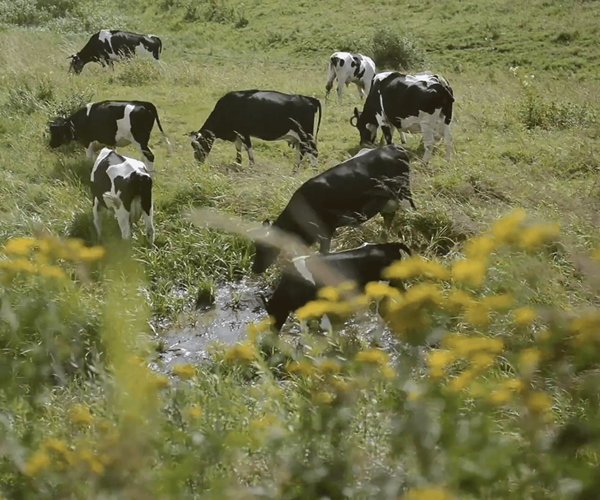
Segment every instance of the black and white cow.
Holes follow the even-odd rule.
[[[49,123],[50,139],[50,147],[55,148],[74,140],[78,141],[86,147],[86,154],[89,159],[93,159],[95,150],[100,145],[115,147],[133,144],[137,146],[144,156],[149,172],[153,172],[154,155],[148,146],[151,131],[155,120],[170,150],[170,144],[165,135],[159,120],[157,109],[152,103],[140,101],[103,101],[89,104],[81,108],[67,118],[57,118]]]
[[[149,242],[153,243],[154,238],[152,198],[152,179],[143,163],[137,160],[120,155],[108,148],[103,148],[100,152],[92,169],[91,178],[93,201],[93,218],[98,237],[101,238],[102,226],[102,210],[112,210],[118,222],[123,239],[131,239],[131,224],[136,222],[143,216],[145,224],[145,233]]]
[[[273,224],[275,228],[298,238],[308,247],[318,241],[322,254],[329,251],[331,238],[337,228],[345,226],[356,226],[380,213],[384,219],[384,227],[387,233],[402,199],[408,201],[411,207],[415,208],[411,195],[409,177],[410,168],[406,151],[399,146],[390,145],[364,152],[334,167],[307,181],[298,188],[282,212]],[[253,272],[262,273],[277,259],[280,249],[257,240]]]
[[[385,72],[375,76],[371,90],[365,102],[362,114],[355,108],[350,123],[359,129],[361,145],[375,143],[378,129],[381,128],[386,144],[391,144],[394,127],[400,131],[402,143],[405,142],[403,131],[419,132],[423,134],[425,149],[423,160],[426,164],[431,157],[436,139],[443,135],[446,143],[446,160],[450,159],[452,147],[452,138],[450,128],[454,98],[452,90],[446,80],[436,75],[429,74],[407,75],[395,72]]]
[[[162,51],[162,43],[159,37],[152,35],[143,35],[117,30],[103,30],[91,36],[86,45],[77,53],[70,56],[71,62],[69,71],[79,74],[87,63],[94,62],[99,62],[104,68],[108,65],[112,66],[114,61],[133,57],[135,55],[149,55],[157,62]]]
[[[365,245],[355,249],[319,256],[304,256],[295,258],[284,270],[283,275],[270,298],[265,301],[265,307],[268,314],[274,318],[274,326],[277,331],[281,330],[289,314],[317,297],[317,291],[325,285],[336,286],[346,281],[353,281],[358,290],[362,290],[368,282],[379,281],[383,270],[402,257],[401,252],[411,255],[410,249],[402,243],[385,243],[387,244]],[[335,282],[324,283],[319,276],[320,265],[325,265],[336,275]],[[319,265],[314,261],[319,258]]]
[[[359,95],[362,100],[370,92],[371,84],[376,72],[375,64],[371,58],[360,54],[353,54],[346,52],[336,52],[329,58],[328,75],[328,79],[326,85],[326,100],[332,88],[334,80],[337,78],[338,84],[337,92],[339,102],[342,103],[342,96],[343,88],[350,83],[355,83],[358,89]]]
[[[203,162],[210,151],[215,139],[227,140],[234,143],[237,151],[236,162],[241,164],[242,154],[242,145],[247,149],[250,165],[255,162],[250,138],[255,137],[267,141],[284,140],[297,148],[296,168],[307,153],[315,163],[317,155],[316,140],[321,120],[321,105],[318,99],[306,96],[285,94],[275,91],[246,90],[230,92],[219,99],[213,110],[200,130],[189,134],[195,157],[199,162]],[[319,116],[316,135],[314,133],[315,115],[318,110]]]

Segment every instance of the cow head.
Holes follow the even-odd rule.
[[[49,144],[52,149],[76,139],[73,127],[71,120],[63,118],[57,118],[49,122],[50,139]]]
[[[191,132],[188,134],[190,139],[191,144],[194,150],[194,157],[198,162],[203,163],[210,151],[214,142],[214,134],[209,131],[201,131],[195,132]]]
[[[364,116],[364,113],[360,113],[355,106],[353,115],[350,119],[350,124],[358,129],[360,134],[360,142],[361,146],[365,146],[374,144],[376,139],[377,129],[377,124],[368,123]]]
[[[252,268],[253,273],[260,274],[262,273],[276,261],[280,251],[277,247],[262,242],[258,240],[256,242],[256,252]],[[263,231],[271,225],[268,219],[263,222]],[[268,237],[268,231],[262,236]]]
[[[69,71],[76,74],[80,74],[85,64],[82,60],[78,54],[74,54],[69,57],[71,60]]]

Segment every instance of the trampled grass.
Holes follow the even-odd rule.
[[[95,245],[89,186],[91,165],[77,144],[52,151],[47,147],[47,121],[88,101],[134,99],[153,101],[174,148],[170,157],[155,128],[150,145],[157,158],[154,188],[156,247],[148,247],[140,226],[129,248],[118,243],[116,223],[109,224],[106,261],[67,260],[38,250],[35,271],[11,275],[22,262],[0,267],[1,289],[0,494],[7,498],[411,498],[594,498],[598,485],[597,347],[594,342],[599,270],[587,257],[598,245],[600,101],[597,1],[548,2],[452,1],[284,2],[261,0],[240,4],[223,0],[127,2],[77,3],[73,15],[48,14],[57,2],[23,1],[21,26],[4,26],[0,35],[0,241],[51,234]],[[259,328],[254,339],[231,350],[216,346],[210,364],[181,368],[173,381],[151,372],[145,366],[156,358],[148,320],[174,321],[195,302],[198,293],[248,274],[254,245],[242,236],[196,227],[181,214],[193,207],[211,208],[254,224],[276,217],[296,188],[315,173],[307,162],[297,174],[291,174],[295,153],[284,143],[254,142],[256,165],[234,165],[235,146],[219,141],[203,166],[195,163],[186,133],[199,129],[220,96],[233,89],[264,88],[324,98],[327,58],[335,50],[372,51],[373,35],[382,29],[410,38],[426,56],[418,70],[437,71],[449,80],[456,96],[453,158],[445,163],[441,147],[427,167],[418,160],[424,152],[418,136],[409,136],[412,192],[418,211],[400,211],[393,232],[418,254],[451,269],[468,239],[489,231],[496,219],[523,207],[529,223],[559,223],[560,239],[530,254],[498,236],[482,288],[441,281],[438,297],[416,277],[409,287],[422,294],[414,311],[379,304],[395,333],[382,352],[375,333],[361,331],[361,322],[327,336],[301,335],[301,348],[285,336],[276,341]],[[90,34],[103,27],[155,33],[163,39],[162,66],[141,59],[117,64],[112,71],[90,63],[79,77],[67,74],[68,56],[83,46]],[[355,154],[359,135],[348,123],[354,107],[361,105],[354,87],[345,89],[343,105],[325,101],[318,140],[320,172]],[[381,240],[379,217],[358,228],[343,228],[333,243],[336,250]],[[485,297],[507,294],[515,299],[507,311],[486,306]],[[474,293],[460,304],[447,294],[458,288]],[[68,280],[54,281],[46,267],[66,269]],[[476,278],[479,260],[473,259],[463,278]],[[12,3],[0,1],[0,11],[13,13]],[[133,148],[121,148],[122,154],[142,158]],[[449,332],[471,339],[471,344],[458,342]],[[274,269],[263,280],[271,283],[278,274]]]

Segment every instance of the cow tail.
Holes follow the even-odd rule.
[[[317,126],[314,139],[315,139],[315,143],[317,142],[317,138],[321,122],[322,110],[321,104],[319,100],[317,99],[316,99],[319,115]]]
[[[398,241],[398,245],[408,256],[412,256],[412,252],[408,246],[403,243],[399,242]]]
[[[152,107],[152,110],[154,114],[154,117],[161,133],[163,136],[167,144],[167,147],[168,155],[171,155],[172,151],[172,149],[171,144],[162,127],[160,122],[158,113],[157,109],[154,105],[150,103]]]
[[[163,46],[162,44],[162,40],[158,37],[156,37],[156,38],[158,42],[158,54],[162,54]]]

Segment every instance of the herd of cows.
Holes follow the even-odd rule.
[[[375,63],[364,55],[337,52],[330,56],[326,98],[337,78],[339,101],[345,86],[355,83],[361,98],[366,97],[362,113],[356,107],[349,123],[359,130],[361,151],[352,158],[310,179],[299,187],[272,226],[297,238],[308,247],[318,242],[323,260],[337,271],[339,280],[353,280],[361,286],[380,279],[382,270],[410,250],[402,243],[369,244],[353,250],[329,254],[331,238],[338,227],[358,225],[380,213],[383,217],[385,236],[402,201],[415,208],[411,195],[409,157],[403,148],[392,143],[394,129],[398,129],[403,144],[405,131],[422,133],[425,147],[423,162],[429,162],[436,139],[444,137],[448,160],[453,146],[450,128],[454,98],[450,84],[440,76],[428,73],[409,75],[393,72],[376,73]],[[147,240],[153,242],[152,176],[155,158],[148,145],[155,120],[170,150],[170,144],[161,126],[157,109],[152,103],[141,101],[104,101],[88,104],[66,118],[56,118],[49,123],[50,147],[55,148],[73,141],[84,144],[88,158],[93,159],[97,148],[105,145],[96,158],[91,174],[94,225],[100,238],[103,211],[113,211],[124,239],[131,238],[131,224],[144,217]],[[189,135],[194,157],[203,163],[216,139],[233,142],[237,150],[236,163],[242,162],[242,147],[246,150],[250,163],[254,162],[251,137],[267,141],[284,140],[298,149],[294,172],[306,155],[316,166],[318,133],[322,110],[319,100],[311,97],[259,90],[231,91],[219,99],[202,127]],[[89,62],[96,62],[111,67],[114,61],[138,55],[150,55],[158,64],[163,45],[159,37],[113,30],[102,30],[92,36],[82,50],[71,56],[70,71],[78,75]],[[275,318],[275,327],[279,331],[291,311],[316,298],[318,288],[323,285],[314,270],[314,258],[301,256],[292,260],[272,295],[265,303],[266,311]],[[279,249],[266,243],[269,229],[265,227],[267,238],[257,242],[252,271],[261,274],[278,259]],[[137,145],[144,158],[143,162],[116,153],[112,148],[130,145]],[[377,148],[375,142],[380,128],[387,145]],[[318,113],[316,134],[313,127]]]

